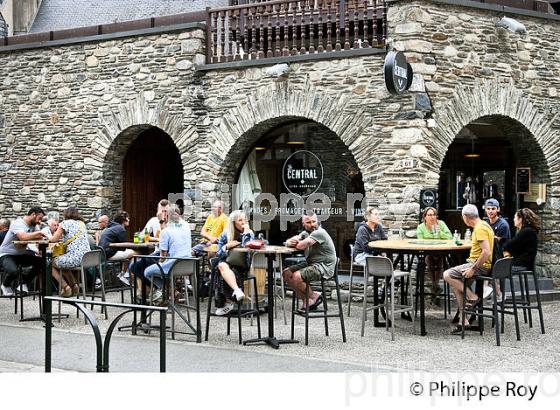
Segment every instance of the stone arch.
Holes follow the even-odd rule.
[[[223,176],[232,172],[239,163],[236,159],[240,151],[248,149],[262,133],[253,131],[258,127],[269,129],[286,121],[297,119],[309,119],[323,125],[335,133],[350,150],[362,172],[367,171],[361,167],[361,159],[365,160],[364,156],[360,154],[358,148],[365,138],[363,132],[371,123],[371,117],[362,109],[348,108],[348,103],[352,96],[348,94],[331,94],[317,89],[308,78],[302,85],[293,84],[288,81],[276,82],[270,86],[259,88],[249,95],[235,107],[228,110],[221,118],[208,132],[211,139],[211,151],[224,154],[211,157],[210,164],[215,174]]]
[[[183,125],[183,115],[171,113],[167,106],[167,97],[162,98],[157,104],[150,104],[154,97],[151,91],[140,92],[137,98],[124,104],[119,105],[116,110],[98,114],[99,125],[96,137],[92,143],[93,153],[92,158],[98,162],[97,166],[102,166],[109,151],[116,139],[120,136],[129,134],[135,130],[149,128],[150,126],[159,128],[165,132],[171,137],[178,149],[183,159],[183,166],[186,160],[183,158],[193,145],[193,141],[197,138],[195,124]]]
[[[183,124],[183,113],[172,113],[168,107],[167,98],[163,98],[156,103],[153,103],[154,95],[150,90],[140,93],[135,99],[120,105],[114,110],[99,113],[97,133],[91,144],[91,152],[84,162],[85,168],[101,179],[101,188],[97,184],[95,195],[91,200],[91,206],[97,208],[114,208],[119,206],[120,196],[120,179],[119,170],[113,169],[120,164],[129,145],[142,131],[154,127],[163,131],[168,134],[179,151],[183,168],[183,179],[186,180],[187,168],[193,161],[193,157],[197,157],[198,153],[193,147],[198,136],[194,124]]]
[[[520,90],[516,88],[512,80],[506,82],[495,79],[475,80],[473,87],[459,84],[455,90],[452,98],[443,103],[440,107],[436,107],[434,117],[436,127],[432,130],[434,137],[433,141],[434,149],[433,154],[437,163],[441,164],[449,147],[464,126],[482,117],[493,116],[499,116],[508,117],[517,121],[529,131],[542,151],[549,171],[550,181],[554,187],[560,183],[560,164],[553,160],[559,153],[558,141],[560,138],[560,134],[553,126],[559,115],[544,112]]]

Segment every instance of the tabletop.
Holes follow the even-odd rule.
[[[153,249],[157,246],[157,242],[145,242],[139,243],[127,242],[123,242],[121,243],[113,243],[109,244],[109,247],[114,248],[139,249]]]
[[[259,249],[241,248],[234,248],[235,251],[244,252],[248,252],[268,254],[274,253],[275,254],[290,254],[296,251],[297,249],[284,246],[268,245],[263,248]]]
[[[44,239],[42,240],[36,240],[14,241],[12,242],[16,245],[27,245],[31,244],[40,245],[48,245],[51,243],[48,239]]]
[[[382,240],[372,241],[367,244],[371,248],[380,250],[421,251],[463,251],[470,250],[472,246],[471,241],[462,241],[460,245],[456,245],[453,240],[430,240],[409,239],[405,240]]]

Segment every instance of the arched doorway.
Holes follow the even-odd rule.
[[[160,129],[154,126],[140,132],[135,140],[130,145],[124,157],[122,168],[123,187],[122,202],[123,207],[131,216],[129,235],[143,228],[148,219],[154,216],[159,199],[167,198],[170,193],[178,193],[183,191],[183,168],[179,152],[170,136]]]
[[[482,217],[484,214],[483,205],[486,199],[495,197],[500,203],[501,213],[508,221],[513,230],[513,215],[519,207],[529,207],[542,216],[544,202],[537,201],[546,199],[546,184],[550,184],[550,175],[543,151],[530,131],[518,121],[502,115],[491,115],[478,118],[462,128],[449,148],[441,166],[438,190],[440,213],[452,230],[464,231],[465,227],[461,218],[461,209],[466,203],[476,204]]]
[[[246,191],[252,191],[254,195],[261,193],[271,194],[278,202],[280,208],[275,219],[263,224],[261,230],[271,243],[280,244],[301,230],[301,224],[298,217],[293,218],[297,222],[288,222],[285,228],[280,222],[280,217],[286,213],[293,212],[297,215],[301,210],[291,203],[284,207],[280,195],[292,193],[303,196],[305,200],[310,192],[323,194],[330,199],[331,204],[329,208],[318,208],[316,212],[328,215],[328,219],[321,223],[333,239],[339,256],[345,261],[349,260],[349,243],[355,239],[356,223],[362,222],[361,200],[365,194],[364,184],[360,170],[351,152],[336,133],[320,123],[308,119],[288,117],[265,124],[261,124],[248,132],[252,137],[253,144],[241,154],[242,161],[236,163],[234,184],[251,184],[251,190],[243,189],[244,194],[234,193],[232,200],[233,208],[240,208],[244,199],[251,200],[251,194]],[[286,168],[290,166],[303,169],[316,177],[311,186],[306,182],[297,186],[304,187],[305,193],[300,192],[286,181]],[[255,212],[269,213],[272,205],[266,200],[259,204],[260,208],[250,208],[255,218]],[[360,199],[349,204],[347,194],[358,194]]]

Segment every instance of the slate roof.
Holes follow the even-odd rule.
[[[50,31],[118,22],[136,20],[145,18],[177,14],[203,10],[208,7],[228,6],[228,0],[43,0],[35,19],[30,30],[31,33]]]

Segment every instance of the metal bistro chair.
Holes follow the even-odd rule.
[[[109,284],[109,287],[105,289],[105,293],[120,292],[121,294],[121,303],[125,303],[124,300],[124,292],[126,291],[130,293],[130,302],[134,304],[132,282],[130,286],[123,285],[125,284],[120,284],[116,287],[112,286],[112,275],[115,266],[118,266],[118,272],[120,272],[122,262],[118,261],[110,261],[107,259],[105,251],[102,247],[95,245],[92,250],[100,250],[102,253],[102,270],[100,273],[100,278],[102,282]]]
[[[387,315],[385,324],[388,331],[390,319],[391,336],[391,340],[394,341],[394,325],[395,313],[414,312],[414,306],[412,292],[412,286],[409,284],[410,301],[410,305],[404,305],[401,300],[401,304],[395,304],[395,300],[396,294],[395,289],[395,281],[399,278],[402,280],[408,276],[410,280],[410,272],[406,271],[394,271],[392,262],[389,258],[381,256],[367,256],[364,278],[364,282],[367,283],[369,276],[385,278],[386,282],[386,290],[390,284],[390,291],[385,291],[383,304],[375,305],[367,308],[367,287],[364,287],[363,302],[362,319],[361,336],[364,337],[365,327],[365,323],[368,311],[385,308]],[[414,314],[411,314],[412,320],[413,332],[415,332]],[[378,291],[374,288],[374,292]]]
[[[218,258],[212,258],[210,261],[212,269],[212,276],[210,284],[209,294],[207,310],[205,341],[208,341],[210,319],[212,316],[221,317],[227,317],[227,335],[230,335],[230,324],[232,316],[236,316],[238,320],[238,330],[239,344],[242,344],[242,329],[241,318],[255,315],[257,320],[257,324],[258,338],[261,339],[261,333],[260,316],[258,298],[256,298],[254,307],[242,311],[243,302],[237,303],[237,311],[233,311],[223,316],[219,316],[211,312],[212,302],[214,298],[214,289],[217,283],[218,275],[220,275],[217,268],[217,265],[220,259]],[[256,295],[258,294],[256,277],[248,274],[244,277],[244,281],[251,281],[253,284],[253,294]]]
[[[520,271],[512,270],[512,277],[518,276],[520,288],[520,296],[516,299],[514,299],[515,295],[513,293],[511,300],[503,302],[506,306],[511,306],[515,304],[517,307],[523,311],[524,323],[528,323],[530,328],[533,328],[532,314],[532,310],[537,310],[539,315],[539,319],[541,331],[542,334],[545,334],[544,318],[543,316],[541,300],[537,277],[534,269],[532,270],[526,270]],[[535,287],[536,304],[532,304],[530,299],[528,275],[533,276],[534,289]]]
[[[517,340],[520,341],[520,334],[513,278],[511,272],[513,258],[501,258],[494,263],[490,275],[478,275],[471,278],[477,283],[481,283],[484,281],[489,281],[493,289],[493,302],[491,308],[484,308],[483,303],[484,301],[482,297],[478,308],[474,309],[470,309],[466,307],[466,295],[470,280],[463,280],[463,305],[464,307],[461,318],[461,323],[465,323],[466,314],[470,314],[476,316],[480,319],[487,317],[492,318],[494,324],[496,336],[496,344],[500,347],[500,333],[503,333],[503,314],[511,314],[514,316]],[[505,281],[505,279],[509,279],[512,301],[513,311],[506,311],[504,303],[497,301],[496,290],[496,280]],[[484,328],[483,322],[479,320],[479,331],[482,336]],[[464,332],[465,328],[463,327],[461,333],[461,338],[464,339]],[[491,310],[492,314],[484,314],[485,311]],[[502,329],[500,332],[500,318]],[[502,288],[503,293],[506,290]]]
[[[85,301],[89,295],[92,301],[100,297],[104,303],[106,300],[105,285],[103,279],[101,281],[101,296],[96,295],[95,282],[95,277],[99,274],[103,278],[103,251],[98,249],[98,250],[89,251],[83,255],[81,264],[79,267],[72,269],[63,269],[66,271],[77,272],[79,275],[79,279],[78,283],[80,287],[82,296]],[[86,269],[95,269],[96,273],[92,283],[92,288],[90,292],[87,291]],[[106,306],[102,306],[101,310],[104,314],[106,321],[108,318],[108,314]],[[58,308],[58,317],[59,323],[61,316],[61,304],[59,301]],[[79,310],[77,310],[77,314],[79,317]],[[93,309],[93,304],[90,308]]]
[[[181,258],[174,261],[167,274],[165,274],[160,263],[157,264],[164,280],[164,290],[169,286],[169,309],[172,316],[171,329],[172,339],[175,340],[175,333],[195,335],[197,343],[201,343],[201,331],[200,300],[198,294],[198,280],[201,258]],[[178,315],[192,331],[194,333],[178,331],[175,330],[176,315]],[[176,280],[181,277],[185,279],[182,286],[178,290],[181,294],[182,298],[176,299]],[[187,284],[186,278],[188,278],[192,287],[194,306],[190,303],[189,292],[189,288]],[[154,304],[153,297],[154,293],[153,288],[153,281],[150,282],[150,301],[152,305]],[[193,309],[196,315],[196,322],[193,327],[190,314]],[[179,304],[182,299],[185,303],[181,305],[186,308],[186,316],[182,311]]]
[[[348,318],[350,315],[352,300],[353,295],[357,295],[362,296],[360,293],[356,293],[352,291],[352,287],[353,279],[354,268],[359,268],[363,273],[364,269],[364,266],[355,262],[354,248],[354,244],[350,244],[351,263],[350,265],[349,282],[348,305]],[[364,287],[367,287],[367,283],[364,281]]]
[[[296,305],[297,297],[295,291],[292,290],[292,304],[291,327],[291,339],[294,340],[295,328],[295,315],[305,318],[305,345],[308,345],[308,341],[309,319],[324,319],[325,336],[329,336],[328,323],[328,317],[338,317],[340,321],[343,342],[346,343],[346,336],[343,311],[340,295],[340,288],[338,278],[338,271],[340,260],[341,259],[337,258],[334,273],[332,279],[335,283],[336,296],[338,305],[338,313],[329,313],[325,289],[325,284],[326,280],[322,276],[320,282],[313,283],[306,287],[306,299],[309,300],[309,292],[311,288],[318,289],[320,285],[321,294],[323,298],[323,309],[311,311],[310,312],[308,303],[304,312],[298,312]]]

